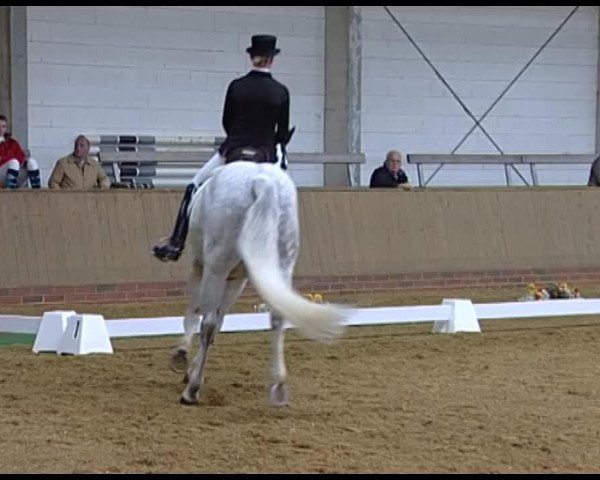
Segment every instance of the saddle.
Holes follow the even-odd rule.
[[[225,158],[226,158],[225,163],[230,163],[236,161],[251,161],[257,163],[263,163],[267,162],[271,163],[271,159],[272,155],[270,155],[269,149],[264,147],[260,148],[254,147],[237,147],[231,149],[226,153]]]

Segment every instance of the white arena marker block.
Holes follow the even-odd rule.
[[[92,353],[105,353],[112,354],[113,351],[103,315],[89,314],[77,314],[69,317],[67,327],[61,339],[57,353],[64,354],[82,355]]]
[[[469,332],[481,332],[479,323],[475,311],[474,307],[470,299],[444,299],[442,304],[452,306],[449,320],[435,321],[433,329],[433,333],[446,333]]]
[[[70,316],[76,315],[76,311],[50,311],[43,314],[36,336],[32,351],[35,353],[44,352],[56,352],[67,326],[67,321]]]

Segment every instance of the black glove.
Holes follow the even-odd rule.
[[[287,134],[280,142],[280,146],[282,154],[281,168],[284,170],[287,170],[288,166],[287,154],[286,147],[289,142],[295,131],[295,126],[290,130],[289,130]]]

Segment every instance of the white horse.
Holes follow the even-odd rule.
[[[187,385],[181,396],[181,404],[194,404],[198,402],[208,350],[216,334],[221,328],[225,314],[237,299],[249,277],[254,287],[271,309],[270,320],[273,333],[271,359],[273,382],[270,393],[271,401],[274,405],[287,405],[289,398],[284,357],[284,320],[288,320],[300,333],[309,338],[322,341],[331,340],[343,331],[344,310],[332,305],[322,305],[309,302],[291,288],[293,272],[299,249],[299,228],[296,187],[286,173],[276,164],[238,161],[217,169],[209,180],[197,191],[190,207],[189,243],[193,254],[193,266],[188,285],[190,297],[184,320],[185,333],[171,359],[171,367],[177,371],[186,372]],[[187,353],[191,346],[194,333],[198,331],[201,314],[202,320],[200,331],[200,345],[194,360],[188,366]]]

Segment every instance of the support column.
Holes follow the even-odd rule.
[[[10,123],[12,132],[25,149],[28,145],[28,86],[27,41],[27,6],[10,6],[10,56],[11,100]]]
[[[10,75],[11,71],[10,64],[10,6],[0,6],[0,113],[11,116],[11,86]]]
[[[595,155],[600,155],[600,12],[598,12],[597,39],[597,61],[596,98],[596,124],[595,133],[596,131],[595,140]],[[599,9],[600,7],[595,7]]]
[[[360,153],[360,111],[361,67],[362,63],[360,29],[360,7],[348,6],[325,6],[325,101],[324,124],[324,153]],[[352,166],[325,164],[324,169],[324,186],[347,186],[360,184],[360,166]]]

